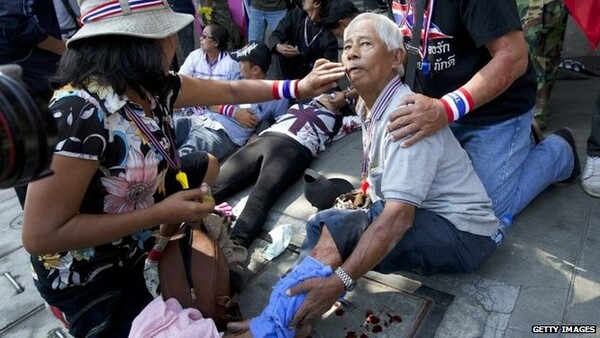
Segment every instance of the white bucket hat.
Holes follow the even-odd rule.
[[[162,39],[174,34],[192,22],[194,17],[189,14],[175,13],[166,0],[78,0],[81,12],[80,20],[83,25],[81,29],[67,41],[67,45],[74,41],[97,36],[108,35],[123,35],[154,39]]]

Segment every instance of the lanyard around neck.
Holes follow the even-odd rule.
[[[387,84],[385,89],[378,97],[374,105],[370,115],[365,117],[366,132],[363,143],[363,149],[361,169],[361,173],[363,180],[367,178],[371,164],[371,151],[375,130],[375,126],[377,122],[388,107],[397,90],[402,83],[399,77],[396,77]],[[365,104],[365,109],[369,109],[366,106]]]
[[[164,127],[164,119],[161,120],[162,129],[169,142],[169,149],[172,154],[172,156],[167,152],[159,140],[155,136],[139,115],[128,106],[126,104],[125,109],[126,114],[130,118],[146,140],[147,142],[151,143],[156,150],[167,162],[173,169],[177,171],[176,180],[182,185],[183,189],[188,189],[189,187],[187,176],[181,169],[181,164],[179,156],[175,148],[175,144],[171,129],[168,126]]]
[[[321,27],[321,28],[311,40],[309,43],[308,38],[308,30],[307,32],[308,20],[309,20],[308,15],[305,19],[304,28],[304,41],[307,48],[313,43],[322,32],[324,27]]]

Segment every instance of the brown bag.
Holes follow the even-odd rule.
[[[207,318],[212,318],[220,331],[225,330],[227,322],[241,319],[237,298],[232,292],[228,264],[224,256],[215,241],[206,234],[199,224],[187,224],[182,227],[183,234],[175,236],[170,240],[161,256],[158,264],[160,287],[164,299],[173,298],[177,299],[183,308],[195,308],[201,311],[202,315]]]

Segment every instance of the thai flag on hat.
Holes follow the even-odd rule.
[[[114,16],[123,13],[123,10],[121,6],[120,1],[116,0],[101,4],[88,10],[80,16],[80,21],[83,25],[88,22],[102,19]],[[163,0],[128,0],[128,4],[131,11],[135,11],[149,7],[156,6],[164,5]]]

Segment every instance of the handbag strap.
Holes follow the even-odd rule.
[[[190,226],[186,224],[184,228],[184,235],[183,239],[187,238],[188,240],[187,245],[183,244],[183,240],[179,246],[182,257],[183,258],[184,268],[188,285],[190,291],[190,295],[193,302],[197,302],[197,299],[194,288],[192,277],[191,258],[192,258],[191,251],[193,240],[193,233]]]
[[[426,0],[416,0],[415,6],[413,9],[413,20],[412,35],[410,43],[406,47],[408,55],[406,72],[405,73],[405,82],[414,92],[415,90],[416,65],[421,56],[420,50],[421,40],[421,32],[423,25],[423,18]]]

